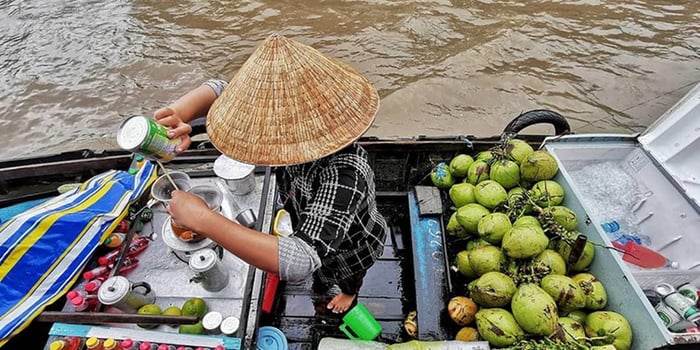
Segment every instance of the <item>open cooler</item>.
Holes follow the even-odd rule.
[[[667,264],[658,268],[643,268],[624,260],[621,252],[598,246],[591,271],[606,286],[609,302],[607,309],[614,310],[626,316],[633,328],[633,348],[642,350],[653,349],[674,344],[700,344],[700,333],[681,330],[673,333],[664,324],[646,295],[660,283],[668,283],[675,287],[687,282],[700,287],[700,213],[698,198],[700,191],[700,91],[699,84],[643,133],[639,135],[619,135],[589,134],[547,138],[543,146],[557,159],[560,170],[555,180],[563,186],[566,194],[564,204],[579,214],[579,230],[593,242],[610,247],[615,240],[621,239],[620,233],[637,231],[633,238],[643,245],[667,258]]]

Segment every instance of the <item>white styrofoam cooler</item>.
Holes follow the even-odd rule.
[[[699,207],[700,179],[700,83],[641,135],[586,134],[546,138],[543,146],[558,160],[560,171],[555,179],[564,187],[566,196],[563,204],[574,210],[579,216],[579,230],[595,243],[612,246],[609,238],[600,225],[611,217],[627,213],[637,221],[642,234],[650,238],[649,246],[680,265],[678,269],[666,268],[646,270],[624,262],[621,253],[602,247],[596,247],[596,256],[590,270],[606,287],[609,299],[607,309],[619,312],[627,317],[633,328],[633,349],[646,350],[674,344],[700,344],[700,333],[677,333],[667,330],[643,291],[652,288],[658,283],[666,282],[676,286],[688,281],[700,287],[700,211]],[[617,203],[621,206],[616,208],[606,207]],[[635,184],[634,192],[626,184]],[[635,203],[625,208],[622,203]]]

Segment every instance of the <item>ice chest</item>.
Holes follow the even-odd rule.
[[[676,104],[640,135],[588,134],[546,138],[543,145],[557,160],[560,170],[555,179],[564,187],[566,196],[563,204],[574,210],[579,216],[578,229],[595,243],[611,246],[612,234],[605,232],[601,225],[610,219],[628,220],[638,226],[648,246],[676,263],[678,268],[643,269],[624,261],[620,252],[597,246],[595,259],[590,270],[606,287],[608,298],[607,310],[620,312],[629,320],[633,329],[633,349],[648,350],[675,344],[700,344],[700,333],[674,333],[665,327],[644,292],[663,282],[678,286],[687,281],[700,287],[700,215],[698,195],[700,191],[700,87],[698,84]]]

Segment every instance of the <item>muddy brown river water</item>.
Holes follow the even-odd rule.
[[[123,118],[133,114],[152,115],[153,111],[209,78],[230,78],[259,42],[275,31],[343,60],[365,74],[378,89],[382,100],[376,121],[367,134],[385,137],[473,134],[479,136],[498,135],[508,121],[523,110],[549,108],[568,116],[574,132],[641,132],[700,79],[700,2],[695,0],[675,1],[586,0],[576,1],[494,1],[304,1],[93,1],[0,1],[0,141],[0,160],[84,148],[116,148],[115,133]],[[533,132],[549,132],[547,128],[535,127]]]

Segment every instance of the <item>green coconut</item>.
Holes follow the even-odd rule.
[[[490,151],[482,151],[476,154],[475,160],[481,160],[487,162],[487,163],[494,159],[493,153]]]
[[[474,194],[477,202],[487,208],[492,209],[505,201],[507,197],[507,193],[503,186],[497,182],[493,180],[484,180],[476,185],[474,190]]]
[[[487,162],[483,160],[475,160],[470,166],[467,173],[466,182],[470,183],[475,185],[485,180],[489,179],[490,168]]]
[[[511,303],[511,309],[517,322],[525,332],[533,335],[548,336],[557,330],[558,322],[558,310],[555,302],[549,294],[541,288],[535,284],[529,283],[524,283],[519,286],[513,296]]]
[[[554,250],[550,249],[546,249],[536,256],[532,261],[541,263],[550,268],[550,274],[561,275],[566,275],[566,263],[562,256]]]
[[[520,215],[525,214],[531,212],[532,208],[532,204],[528,200],[527,190],[521,187],[514,187],[507,191],[507,202],[509,209],[514,210]]]
[[[591,313],[587,316],[584,324],[585,332],[590,338],[599,338],[593,341],[594,345],[605,345],[610,344],[614,346],[616,350],[626,350],[630,349],[632,342],[632,329],[627,319],[618,313],[610,311],[597,311]]]
[[[559,310],[567,312],[582,308],[586,306],[586,296],[580,285],[571,278],[567,276],[550,274],[543,277],[540,283],[542,289],[546,291],[555,301]]]
[[[534,149],[525,141],[518,139],[510,139],[506,145],[505,151],[506,155],[514,161],[519,164],[531,154],[534,152]]]
[[[570,318],[580,323],[580,324],[584,324],[587,314],[585,311],[581,310],[574,310],[567,313],[565,313],[566,317]]]
[[[477,239],[472,239],[467,242],[466,246],[466,250],[472,250],[480,247],[493,245],[492,244],[480,238],[475,238]]]
[[[577,216],[574,211],[567,207],[558,205],[549,207],[545,208],[544,207],[544,211],[552,216],[553,220],[565,229],[569,231],[573,231],[577,229],[578,221]]]
[[[503,252],[509,257],[519,259],[530,258],[539,254],[545,250],[548,244],[549,240],[542,230],[532,226],[520,225],[522,226],[513,226],[503,237],[501,245]]]
[[[568,317],[559,317],[558,323],[560,327],[562,335],[561,340],[568,342],[575,342],[584,345],[585,341],[586,335],[584,327],[582,323],[578,321]]]
[[[525,215],[520,217],[513,222],[513,226],[531,226],[535,227],[539,229],[543,229],[539,221],[536,217],[527,215]]]
[[[582,289],[585,295],[586,300],[585,303],[585,307],[592,310],[602,310],[607,304],[607,293],[605,288],[601,282],[593,275],[589,273],[579,273],[571,277]]]
[[[478,277],[488,272],[495,271],[501,271],[505,264],[505,257],[499,248],[495,246],[489,245],[470,250],[468,252],[468,258],[470,265]]]
[[[482,338],[489,342],[492,347],[506,347],[512,345],[526,337],[524,331],[518,324],[512,314],[506,310],[501,308],[482,308],[476,314],[476,319],[477,329]]]
[[[455,260],[456,265],[459,273],[468,279],[473,279],[478,277],[472,268],[469,259],[469,255],[467,250],[464,250],[457,253]]]
[[[454,183],[454,178],[451,173],[447,164],[443,162],[441,162],[431,170],[430,177],[433,185],[441,189],[446,189],[451,187]]]
[[[458,208],[467,204],[476,202],[475,193],[475,186],[469,183],[457,183],[450,187],[448,194],[454,205]]]
[[[594,259],[595,255],[595,247],[590,241],[586,241],[583,249],[577,260],[570,265],[570,270],[576,272],[583,271],[589,267],[592,263]],[[556,249],[559,254],[563,257],[565,261],[569,262],[572,251],[572,247],[567,242],[563,241],[557,241],[556,245]],[[575,232],[574,240],[581,233]]]
[[[512,297],[516,290],[516,286],[513,280],[508,276],[500,272],[492,271],[484,274],[473,283],[469,283],[469,295],[478,305],[485,307],[502,307],[510,304]]]
[[[481,218],[478,224],[477,230],[480,237],[490,243],[496,245],[500,244],[503,237],[506,232],[511,229],[512,225],[508,216],[503,213],[491,213]]]
[[[518,166],[516,162],[506,159],[495,162],[491,165],[489,175],[490,179],[495,181],[502,185],[505,189],[509,189],[514,187],[518,185],[520,181],[520,171]]]
[[[475,161],[471,156],[464,154],[459,154],[452,158],[449,164],[449,168],[453,177],[457,177],[462,178],[466,176],[468,170],[470,165]]]
[[[489,214],[490,212],[487,208],[477,203],[470,203],[465,205],[458,208],[456,212],[456,218],[459,223],[463,226],[467,233],[472,234],[478,234],[478,224],[481,218]]]
[[[553,180],[544,180],[536,183],[531,189],[531,195],[536,204],[542,207],[558,206],[564,199],[564,191],[562,186]]]
[[[526,181],[533,182],[552,179],[558,171],[558,165],[555,158],[545,150],[537,150],[526,157],[520,164],[520,171],[521,179]]]
[[[448,235],[458,237],[466,237],[468,234],[465,229],[457,220],[456,216],[456,212],[453,212],[450,217],[448,221],[448,223],[446,227],[446,231]]]

